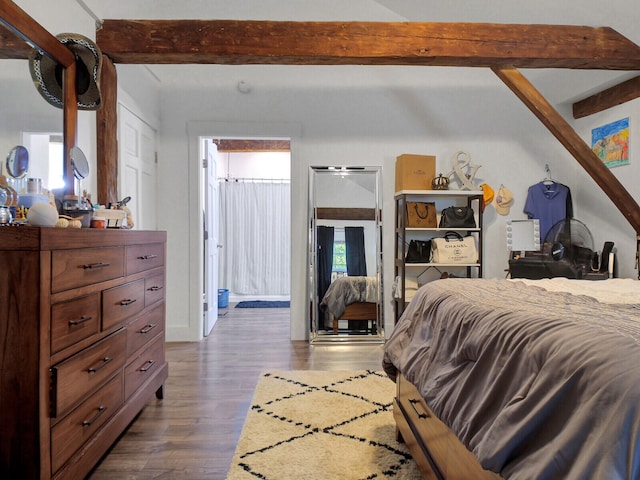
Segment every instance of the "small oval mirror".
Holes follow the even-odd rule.
[[[86,157],[80,148],[74,145],[71,150],[71,162],[74,173],[75,178],[79,180],[85,179],[89,174],[89,166]]]
[[[22,178],[27,174],[29,163],[29,155],[28,151],[24,146],[18,145],[11,149],[6,159],[6,167],[8,174],[12,177],[17,179]]]

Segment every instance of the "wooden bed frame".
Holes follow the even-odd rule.
[[[396,423],[396,438],[406,444],[425,479],[470,480],[493,480],[502,479],[500,475],[482,468],[474,454],[467,449],[447,426],[437,418],[413,384],[408,381],[402,374],[398,373],[396,380],[397,392],[393,407],[393,412]]]
[[[361,321],[368,320],[375,322],[378,314],[377,309],[377,304],[370,302],[356,302],[346,306],[345,311],[340,318],[332,318],[333,333],[338,334],[338,324],[339,320],[357,320]]]

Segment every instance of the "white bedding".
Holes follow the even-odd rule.
[[[640,281],[632,279],[627,279],[617,278],[597,281],[568,279],[563,277],[553,278],[535,280],[523,279],[514,279],[510,281],[522,282],[528,285],[537,286],[549,291],[571,293],[575,295],[585,295],[593,298],[602,303],[613,304],[640,304]]]

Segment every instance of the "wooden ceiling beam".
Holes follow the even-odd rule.
[[[496,68],[492,69],[496,74],[536,116],[572,155],[601,188],[631,225],[639,236],[640,234],[640,207],[636,201],[620,182],[571,126],[516,68]]]
[[[573,104],[573,117],[577,119],[594,114],[640,97],[640,75],[631,79],[597,93]]]
[[[25,41],[25,40],[15,34],[13,30],[0,23],[0,59],[27,59],[32,50],[32,49]]]
[[[213,141],[217,146],[219,152],[290,152],[290,140],[270,139],[220,139]]]
[[[97,44],[115,63],[153,64],[228,64],[355,65],[408,65],[486,67],[514,66],[520,68],[556,68],[630,70],[640,70],[640,47],[609,27],[467,23],[348,22],[239,21],[231,20],[112,20],[106,19],[96,34]]]

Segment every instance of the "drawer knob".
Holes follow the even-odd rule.
[[[146,254],[148,255],[139,256],[138,259],[143,260],[147,260],[157,258],[157,255],[153,254]]]
[[[131,304],[132,304],[138,300],[136,299],[125,299],[127,300],[122,300],[120,303],[121,306],[127,306]]]
[[[110,266],[110,264],[109,263],[101,262],[97,262],[99,263],[88,264],[84,264],[83,267],[85,269],[95,269],[102,268]]]
[[[92,319],[92,316],[83,315],[77,320],[69,320],[68,324],[71,326],[74,326],[79,325],[88,321]]]
[[[106,411],[106,407],[102,405],[98,407],[96,415],[92,418],[88,420],[84,420],[82,423],[83,428],[84,427],[88,427],[89,426],[98,419],[103,412]]]
[[[156,327],[156,324],[148,324],[148,325],[142,328],[138,333],[145,334],[147,333]]]
[[[88,373],[96,373],[112,360],[112,358],[108,357],[104,357],[96,366],[90,367],[89,366]]]

